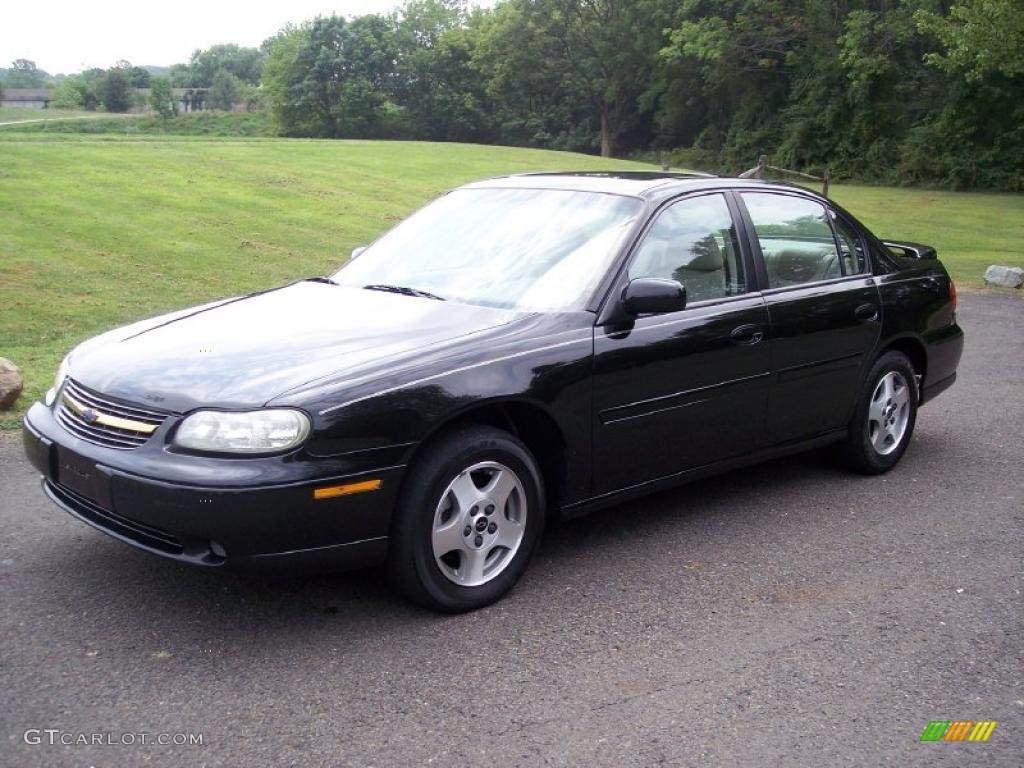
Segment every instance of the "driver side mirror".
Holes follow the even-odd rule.
[[[354,259],[358,257],[362,253],[366,250],[366,246],[358,246],[352,250],[351,254],[350,259]]]
[[[621,298],[622,307],[627,314],[634,316],[645,314],[659,314],[680,311],[686,307],[686,290],[683,284],[675,280],[663,278],[644,277],[631,280],[623,290]]]

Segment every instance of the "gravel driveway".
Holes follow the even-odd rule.
[[[922,410],[913,444],[897,470],[876,480],[847,474],[818,453],[735,472],[554,527],[528,574],[506,601],[474,614],[445,618],[414,608],[392,595],[377,572],[286,579],[203,572],[141,554],[76,522],[47,502],[11,434],[0,438],[0,735],[0,764],[19,767],[148,765],[557,766],[1019,766],[1024,764],[1023,598],[1024,302],[1014,296],[974,293],[960,297],[967,344],[958,385]],[[920,743],[930,720],[997,720],[988,743]],[[140,744],[142,732],[151,743],[161,734],[202,734],[202,745]],[[25,744],[27,729],[60,729],[54,743]],[[115,744],[61,745],[96,733]]]

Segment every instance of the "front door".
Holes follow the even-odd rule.
[[[687,307],[679,312],[638,317],[632,321],[595,328],[594,413],[594,492],[599,495],[756,450],[764,444],[770,365],[767,310],[760,294],[751,292],[750,263],[740,249],[733,210],[724,194],[716,193],[683,198],[666,206],[657,215],[630,259],[627,278],[656,277],[676,279],[687,288]]]

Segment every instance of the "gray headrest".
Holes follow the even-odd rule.
[[[772,261],[775,274],[783,280],[798,282],[812,280],[821,261],[820,255],[793,250],[782,250],[777,253]]]
[[[693,259],[683,265],[688,270],[709,271],[718,270],[724,268],[724,261],[721,250],[716,239],[713,235],[708,235],[690,244],[689,252]]]

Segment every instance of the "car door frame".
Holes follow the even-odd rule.
[[[745,293],[693,302],[680,311],[640,316],[641,321],[654,320],[656,324],[669,325],[684,321],[687,313],[724,305],[755,302],[763,311],[762,336],[758,339],[767,342],[770,332],[768,318],[757,280],[753,258],[743,233],[743,220],[741,212],[727,187],[682,190],[649,207],[644,224],[636,229],[617,261],[600,302],[594,324],[595,344],[594,373],[597,377],[597,334],[617,320],[621,320],[619,302],[622,291],[629,281],[628,269],[631,262],[663,212],[669,207],[685,200],[717,195],[724,201],[736,230],[737,257],[744,270]],[[681,467],[657,477],[647,478],[636,484],[644,486],[677,476],[689,474],[703,467]],[[765,382],[765,403],[767,406],[768,382],[771,376],[770,355],[764,372],[754,377]],[[594,432],[591,450],[593,476],[597,468],[598,433]],[[600,417],[595,390],[592,400],[593,426]],[[623,486],[614,490],[604,489],[599,495],[617,494],[634,486]],[[761,426],[762,443],[750,449],[755,451],[765,447],[765,429]],[[742,384],[738,381],[723,384]],[[721,459],[727,461],[736,456]]]
[[[855,382],[854,392],[858,391],[871,365],[881,337],[884,307],[870,250],[861,226],[843,211],[826,199],[800,189],[755,185],[731,187],[729,191],[741,215],[744,238],[753,260],[760,292],[769,308],[769,323],[772,323],[771,309],[773,297],[815,289],[848,286],[852,288],[860,284],[872,297],[868,300],[874,303],[877,314],[869,321],[875,329],[874,340],[860,355],[860,364],[852,377]],[[826,214],[841,272],[845,269],[841,256],[842,250],[834,220],[840,218],[857,234],[864,254],[865,271],[855,274],[813,281],[790,286],[770,287],[765,258],[752,219],[742,197],[744,193],[767,194],[791,197],[821,205]],[[777,330],[772,326],[770,333],[772,337],[771,349],[773,357],[772,392],[779,391],[782,375],[790,371],[777,364]],[[852,416],[855,400],[851,399],[839,420],[844,423]],[[840,364],[845,356],[841,355],[833,359],[821,360],[806,366]],[[791,438],[794,443],[817,437],[813,432]],[[838,426],[822,429],[821,434],[835,432]],[[773,397],[769,402],[769,411],[776,406]],[[769,431],[773,416],[769,413]]]

